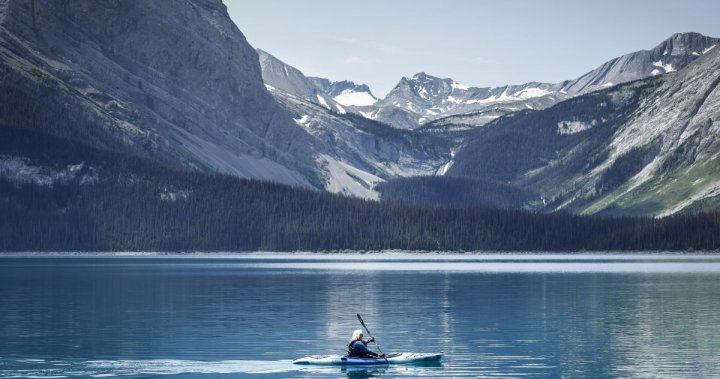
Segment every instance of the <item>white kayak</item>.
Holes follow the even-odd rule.
[[[318,355],[300,358],[293,361],[294,364],[323,365],[377,365],[400,364],[439,362],[444,353],[411,353],[395,353],[387,354],[385,358],[372,358],[350,357],[342,355]]]

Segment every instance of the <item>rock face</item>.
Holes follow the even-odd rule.
[[[566,82],[562,90],[572,95],[582,94],[609,87],[614,85],[680,70],[699,57],[703,55],[719,43],[720,39],[705,36],[698,33],[677,33],[650,50],[645,50],[632,53],[610,60],[597,68],[576,79]]]
[[[442,79],[421,72],[410,78],[402,78],[397,86],[393,88],[383,100],[379,102],[370,117],[400,128],[413,129],[432,121],[455,115],[483,112],[493,109],[495,113],[486,115],[483,124],[492,120],[500,115],[523,109],[534,109],[548,106],[564,98],[564,94],[559,92],[563,85],[531,82],[521,85],[490,88],[481,88],[469,87],[455,82],[451,79]]]
[[[321,186],[315,170],[313,139],[278,106],[263,85],[257,54],[231,20],[221,0],[157,0],[120,2],[108,0],[49,1],[35,0],[2,0],[0,4],[0,61],[3,78],[0,84],[3,108],[0,122],[17,127],[40,128],[52,133],[115,149],[124,149],[163,160],[170,164],[306,186]]]
[[[332,82],[328,79],[315,77],[306,77],[302,72],[264,51],[258,49],[263,79],[266,84],[313,103],[324,107],[333,112],[343,114],[349,111],[359,113],[368,106],[374,105],[377,101],[367,85],[359,85],[349,81]]]
[[[709,37],[696,33],[677,33],[651,50],[638,51],[611,60],[579,78],[557,83],[530,83],[489,88],[470,87],[456,83],[451,79],[441,79],[421,72],[410,78],[402,78],[396,87],[370,110],[366,109],[364,115],[400,128],[413,129],[423,126],[435,129],[441,129],[446,126],[471,128],[483,125],[502,115],[524,109],[543,109],[569,98],[631,81],[672,72],[681,69],[710,50],[720,39]]]
[[[310,78],[316,80],[317,85],[329,96],[335,101],[345,106],[354,107],[364,107],[374,105],[378,100],[372,93],[367,85],[363,84],[355,84],[354,82],[345,80],[343,81],[330,82],[329,80],[320,78]]]
[[[265,83],[270,86],[292,94],[313,103],[337,112],[342,112],[342,108],[337,106],[333,100],[317,87],[314,81],[307,77],[299,70],[281,61],[263,50],[258,49],[262,78]]]
[[[373,199],[378,199],[377,184],[394,178],[421,175],[434,175],[450,158],[450,153],[455,142],[432,133],[400,130],[352,113],[340,113],[332,111],[323,106],[275,87],[269,89],[280,104],[293,116],[294,120],[316,139],[324,152],[317,157],[320,176],[323,180],[324,188],[331,192]]]
[[[720,117],[720,49],[707,50],[681,70],[573,98],[543,111],[514,113],[474,132],[466,146],[457,154],[448,174],[496,180],[536,192],[543,201],[530,206],[548,211],[567,210],[578,213],[597,213],[662,216],[678,212],[720,208],[720,126],[717,121]]]
[[[258,49],[264,79],[269,90],[286,111],[293,116],[295,122],[316,139],[316,144],[322,153],[317,155],[318,173],[326,190],[336,193],[375,199],[379,196],[375,188],[378,183],[398,177],[435,174],[450,158],[450,152],[455,143],[447,138],[439,137],[432,133],[421,133],[399,130],[356,114],[367,108],[364,104],[373,104],[376,100],[366,85],[358,85],[348,81],[334,82],[321,78],[306,77],[301,71]]]

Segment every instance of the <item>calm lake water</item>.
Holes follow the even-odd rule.
[[[261,378],[474,377],[632,377],[641,378],[720,377],[720,256],[707,255],[354,255],[261,255],[198,257],[39,257],[0,256],[0,378],[122,377],[257,377]],[[446,352],[442,364],[426,366],[398,366],[348,369],[295,366],[290,360],[307,355],[343,353],[352,331],[360,327],[355,314],[360,313],[385,352]]]

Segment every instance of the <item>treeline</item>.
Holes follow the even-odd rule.
[[[519,208],[529,202],[539,198],[535,193],[504,183],[490,180],[445,176],[415,176],[417,177],[400,178],[380,183],[376,187],[382,201],[400,201],[420,203],[468,205],[502,208]]]
[[[27,164],[59,169],[84,163],[75,175],[54,182],[52,186],[9,179],[8,174],[0,177],[0,251],[109,251],[126,250],[159,251],[197,250],[204,251],[278,251],[339,249],[500,250],[572,251],[577,250],[717,250],[720,246],[720,213],[678,215],[662,219],[598,218],[558,214],[540,214],[519,210],[502,210],[478,206],[422,205],[399,202],[373,202],[275,184],[173,169],[142,158],[93,149],[74,142],[17,130],[2,129],[4,142],[0,142],[0,160],[14,155],[27,157]]]

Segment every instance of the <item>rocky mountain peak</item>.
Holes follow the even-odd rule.
[[[718,43],[718,39],[716,38],[705,36],[699,33],[693,32],[688,32],[684,33],[676,33],[653,49],[653,52],[661,52],[662,55],[676,56],[689,55],[702,55],[706,49]]]

